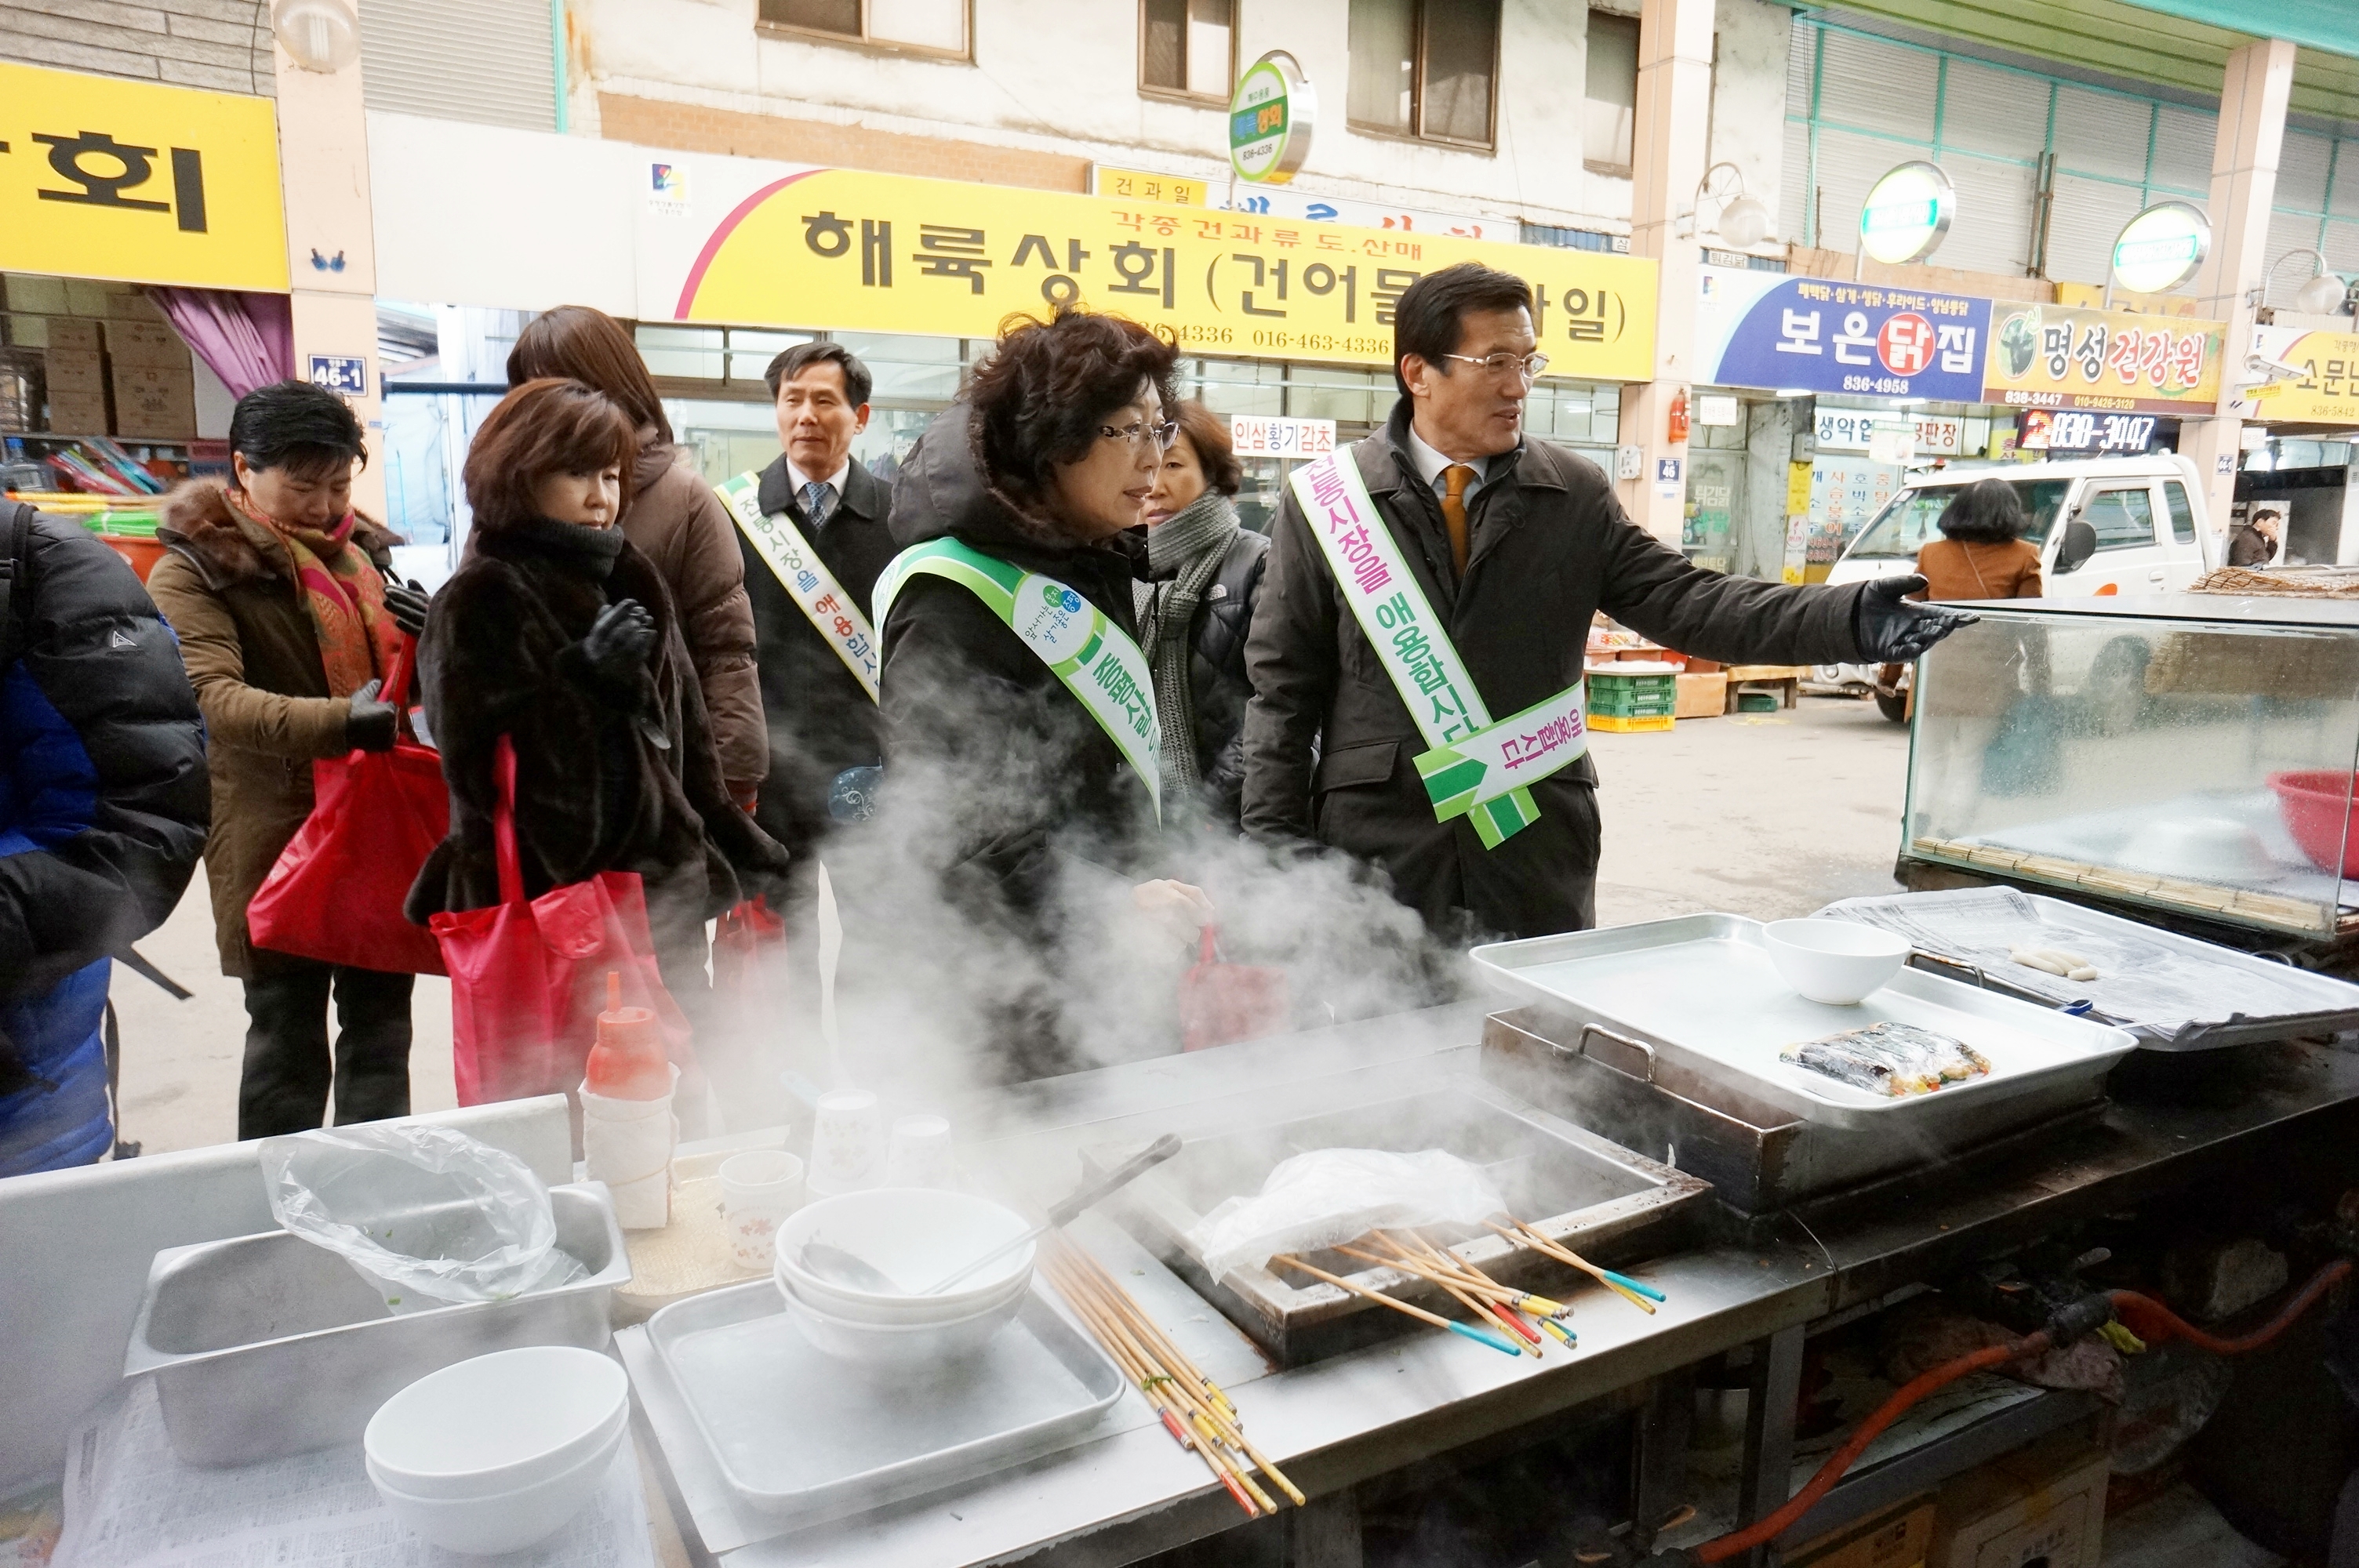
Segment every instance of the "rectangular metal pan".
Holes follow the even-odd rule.
[[[232,1466],[356,1441],[378,1405],[409,1382],[461,1359],[518,1346],[562,1344],[603,1350],[611,1341],[609,1313],[613,1290],[632,1277],[624,1238],[603,1184],[578,1184],[549,1188],[558,1247],[582,1263],[588,1277],[562,1287],[506,1301],[454,1305],[397,1316],[341,1256],[280,1229],[156,1252],[125,1356],[125,1376],[156,1375],[167,1432],[177,1456],[194,1465]]]
[[[2171,1052],[2201,1051],[2359,1030],[2359,986],[2075,903],[2008,888],[1977,888],[1841,900],[1820,914],[1872,924],[1907,936],[1928,957],[1989,988],[2052,1007],[2091,1001],[2098,1017],[2128,1031],[2144,1049]],[[1987,935],[1994,915],[2019,909],[2024,946],[2058,946],[2092,958],[2102,973],[2094,982],[2074,982],[2017,964]],[[2142,968],[2176,991],[2196,970],[2202,977],[2199,1008],[2157,993],[2159,987],[2141,980]]]
[[[766,1280],[723,1289],[668,1305],[647,1320],[647,1333],[727,1485],[746,1505],[766,1514],[827,1517],[865,1510],[973,1479],[1060,1448],[1091,1429],[1122,1396],[1126,1381],[1101,1346],[1062,1317],[1038,1280],[1014,1320],[978,1354],[938,1368],[884,1374],[826,1356],[808,1344],[784,1313],[777,1286]]]
[[[1714,914],[1477,946],[1473,960],[1495,986],[1585,1025],[1582,1048],[1599,1037],[1635,1059],[1649,1082],[1665,1062],[1811,1122],[1963,1143],[2101,1094],[2104,1075],[2137,1044],[2125,1032],[1950,979],[1907,968],[1857,1006],[1811,1003],[1787,986],[1771,962],[1758,921]],[[1887,1020],[1922,1026],[1962,1041],[1990,1059],[1990,1074],[1928,1094],[1884,1098],[1778,1060],[1784,1047]]]

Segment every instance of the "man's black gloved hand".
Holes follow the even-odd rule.
[[[635,600],[625,599],[603,609],[580,645],[587,664],[601,679],[617,685],[630,683],[645,664],[655,639],[655,624],[649,612]]]
[[[372,680],[351,696],[347,721],[347,745],[368,752],[392,751],[397,741],[397,710],[392,704],[378,699],[382,681]]]
[[[1914,574],[1879,579],[1868,585],[1855,603],[1854,630],[1862,663],[1910,663],[1921,656],[1929,648],[1956,630],[1980,620],[1976,614],[1939,605],[1906,601],[1905,595],[1922,591],[1928,586],[1925,578]]]
[[[386,608],[398,629],[410,637],[422,636],[430,596],[414,579],[406,584],[388,581],[384,588],[384,596]]]

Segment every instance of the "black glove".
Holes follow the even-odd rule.
[[[591,629],[579,643],[582,656],[594,675],[604,681],[617,685],[630,684],[643,668],[655,640],[655,624],[649,612],[635,600],[627,599],[612,603],[600,611]]]
[[[381,682],[374,679],[352,694],[348,714],[346,741],[349,746],[368,752],[387,752],[396,745],[398,711],[392,704],[379,700]]]
[[[387,581],[383,589],[386,609],[399,630],[413,639],[423,635],[430,595],[414,579],[406,584]]]
[[[1934,604],[1905,601],[1905,595],[1921,591],[1928,586],[1925,578],[1914,574],[1882,578],[1869,584],[1854,603],[1854,632],[1862,663],[1910,663],[1921,656],[1930,647],[1955,631],[1980,620],[1975,614]]]

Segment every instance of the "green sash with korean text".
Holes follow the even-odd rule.
[[[877,579],[873,598],[877,624],[885,624],[894,600],[909,577],[920,573],[940,577],[969,589],[1026,643],[1112,739],[1148,791],[1160,818],[1159,729],[1148,660],[1132,638],[1080,593],[1053,578],[1025,570],[951,539],[938,539],[909,547],[895,557]]]
[[[1581,757],[1587,748],[1582,682],[1495,724],[1442,622],[1423,594],[1347,449],[1298,468],[1290,481],[1312,536],[1317,539],[1355,620],[1386,669],[1429,747],[1414,760],[1439,821],[1467,816],[1485,849],[1495,849],[1541,815],[1527,786]]]
[[[763,514],[758,500],[760,474],[749,471],[714,487],[738,528],[799,609],[875,702],[879,692],[880,642],[852,595],[843,589],[787,513]]]

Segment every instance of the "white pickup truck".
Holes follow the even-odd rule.
[[[2053,599],[2183,591],[2215,565],[2219,546],[2208,525],[2203,492],[2191,460],[2172,453],[2155,453],[2137,457],[1948,467],[1909,475],[1891,503],[1858,535],[1829,573],[1830,584],[1847,584],[1912,571],[1919,546],[1940,536],[1937,519],[1961,488],[1985,477],[1999,477],[2016,489],[2031,524],[2024,538],[2041,551],[2043,594]],[[1813,670],[1812,686],[1858,691],[1873,690],[1875,670],[1864,665],[1828,665]],[[1878,696],[1887,716],[1898,720],[1904,714],[1903,699]]]

